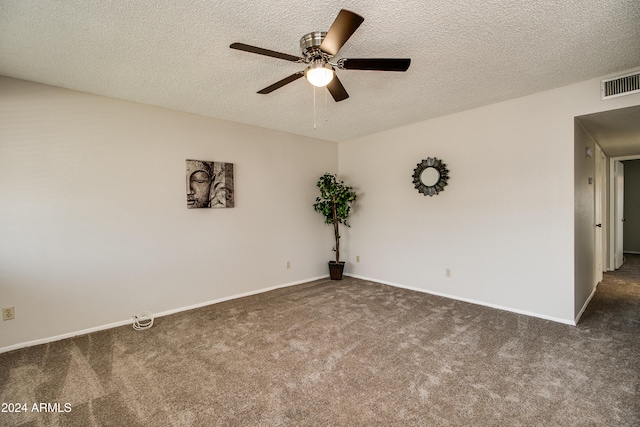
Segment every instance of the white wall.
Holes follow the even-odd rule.
[[[331,257],[331,234],[312,207],[316,194],[315,181],[325,172],[338,172],[337,144],[183,113],[0,77],[0,306],[15,306],[16,320],[0,322],[0,349],[38,340],[124,321],[145,310],[158,313],[280,285],[328,275],[326,263]],[[215,160],[235,163],[236,208],[229,209],[187,209],[186,200],[185,159]]]
[[[344,256],[349,274],[569,323],[573,323],[579,308],[574,300],[574,231],[575,216],[574,205],[574,116],[640,104],[640,94],[601,101],[597,79],[376,134],[340,144],[340,175],[359,191],[360,195],[346,240]],[[438,157],[446,163],[450,171],[449,185],[438,196],[426,197],[414,190],[411,177],[416,164],[428,157]],[[452,278],[445,277],[446,268],[451,268]]]
[[[640,104],[640,94],[599,101],[599,79],[443,117],[341,143],[339,148],[333,143],[0,77],[0,306],[15,306],[17,319],[0,323],[0,351],[61,335],[126,321],[143,310],[159,313],[326,275],[332,235],[311,207],[316,194],[315,181],[325,171],[336,172],[359,192],[351,229],[342,231],[344,254],[349,274],[570,323],[582,307],[583,290],[591,286],[574,273],[574,265],[584,265],[591,250],[576,249],[576,236],[585,231],[590,207],[574,203],[580,192],[574,178],[574,116]],[[236,209],[186,209],[185,162],[188,158],[235,163]],[[424,197],[413,188],[411,177],[418,161],[435,155],[451,169],[449,185],[438,197]],[[452,270],[452,278],[445,277],[445,268]]]

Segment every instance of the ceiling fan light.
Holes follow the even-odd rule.
[[[324,87],[329,84],[332,80],[334,76],[334,70],[328,64],[316,63],[318,64],[313,64],[307,68],[305,72],[305,76],[309,82],[313,85],[317,87]]]

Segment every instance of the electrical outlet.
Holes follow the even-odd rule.
[[[287,269],[290,269],[291,267],[291,262],[289,261],[287,261],[286,266]]]
[[[356,256],[356,262],[359,263],[360,261],[360,256],[358,256],[360,255]]]
[[[13,305],[12,307],[6,307],[2,308],[2,316],[3,320],[11,320],[15,318],[15,313]]]
[[[446,268],[445,271],[445,276],[447,277],[451,277],[451,273],[452,273],[450,268]]]

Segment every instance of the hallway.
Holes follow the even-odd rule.
[[[634,254],[625,254],[624,264],[617,270],[604,273],[603,281],[599,284],[596,292],[580,321],[577,327],[588,328],[595,322],[607,324],[611,330],[628,333],[635,329],[636,331],[640,329],[640,255]],[[631,362],[640,364],[639,360]]]

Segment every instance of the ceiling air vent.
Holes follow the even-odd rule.
[[[608,79],[601,80],[601,90],[602,100],[606,99],[640,92],[640,71],[633,73]]]

